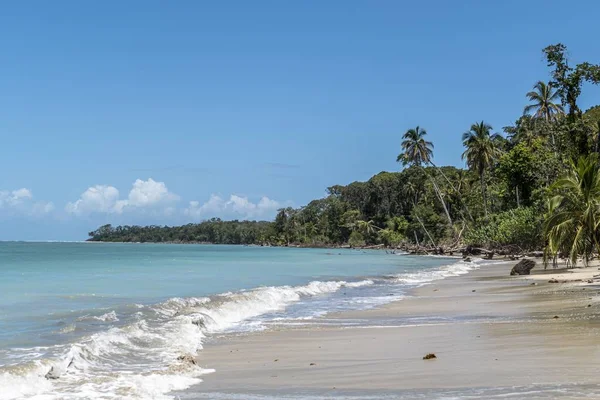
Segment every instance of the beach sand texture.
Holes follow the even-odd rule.
[[[514,262],[485,266],[466,275],[447,279],[415,289],[410,297],[373,310],[340,313],[326,316],[348,326],[328,326],[323,320],[302,327],[286,328],[216,340],[206,346],[197,360],[202,367],[216,369],[215,373],[204,377],[204,382],[195,388],[199,392],[287,392],[295,390],[317,390],[324,391],[355,390],[384,391],[445,388],[507,387],[534,385],[597,385],[600,381],[600,299],[597,285],[586,281],[599,273],[597,266],[573,270],[545,271],[540,263],[530,276],[509,277]],[[422,360],[427,353],[434,353],[437,359]],[[361,327],[351,325],[359,320]],[[560,283],[547,283],[556,278]]]

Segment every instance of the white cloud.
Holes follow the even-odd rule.
[[[277,209],[281,207],[280,203],[267,197],[263,197],[255,204],[246,197],[235,195],[231,195],[227,201],[217,195],[213,194],[208,201],[201,205],[198,201],[190,201],[188,206],[184,211],[185,214],[193,218],[228,217],[239,217],[247,219],[270,217]]]
[[[52,211],[55,208],[51,202],[35,201],[33,199],[33,195],[31,190],[26,188],[20,188],[20,189],[9,191],[0,191],[0,210],[8,211],[12,213],[28,215],[35,215],[46,214]]]
[[[76,202],[68,203],[65,208],[67,212],[79,215],[95,212],[102,212],[109,213],[115,211],[115,207],[119,197],[119,192],[115,187],[104,185],[97,185],[87,189]]]
[[[98,185],[88,188],[77,201],[68,203],[65,208],[67,212],[78,215],[97,213],[113,213],[120,214],[126,211],[145,209],[155,209],[159,206],[165,206],[165,212],[172,213],[172,207],[166,206],[180,198],[168,190],[164,182],[157,182],[150,178],[146,181],[138,179],[134,182],[130,191],[126,199],[119,199],[119,192],[115,187],[104,185]]]

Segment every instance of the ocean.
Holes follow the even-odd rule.
[[[177,359],[182,356],[201,354],[203,347],[211,337],[264,330],[285,324],[302,324],[336,311],[366,309],[401,299],[410,288],[450,276],[464,274],[478,265],[451,258],[409,256],[377,250],[277,248],[213,245],[0,242],[0,399],[174,399],[170,393],[201,385],[203,375],[212,372]]]

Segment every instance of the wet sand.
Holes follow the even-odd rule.
[[[331,326],[318,321],[308,326],[275,330],[235,337],[228,337],[208,343],[197,359],[202,367],[216,369],[216,373],[204,376],[204,382],[193,389],[199,393],[223,392],[236,393],[268,392],[273,394],[309,390],[333,394],[346,390],[366,390],[372,393],[380,392],[483,387],[490,388],[535,385],[595,385],[600,383],[600,304],[597,284],[586,282],[600,272],[597,267],[567,271],[544,271],[540,264],[529,277],[509,277],[512,262],[485,266],[466,275],[450,278],[413,290],[410,297],[373,310],[340,313],[325,317],[341,324],[350,323],[362,326]],[[422,360],[427,353],[436,353],[435,360]],[[547,283],[555,278],[564,283]]]

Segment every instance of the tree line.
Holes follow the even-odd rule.
[[[512,125],[496,130],[484,120],[476,120],[462,135],[463,157],[468,169],[434,165],[434,144],[427,139],[427,131],[421,126],[408,129],[403,136],[397,161],[404,167],[400,172],[381,172],[367,181],[329,187],[326,197],[314,200],[301,208],[281,208],[273,221],[224,221],[217,219],[175,227],[104,226],[88,234],[91,241],[180,242],[321,246],[348,245],[354,246],[381,245],[396,247],[406,244],[450,249],[468,245],[497,249],[510,247],[519,251],[544,249],[548,261],[564,256],[574,265],[582,258],[585,263],[598,253],[600,241],[600,179],[598,155],[600,151],[600,105],[583,112],[578,103],[584,83],[600,84],[600,66],[586,62],[572,65],[566,55],[567,49],[562,43],[542,49],[550,71],[550,81],[537,81],[525,96],[529,103]]]

